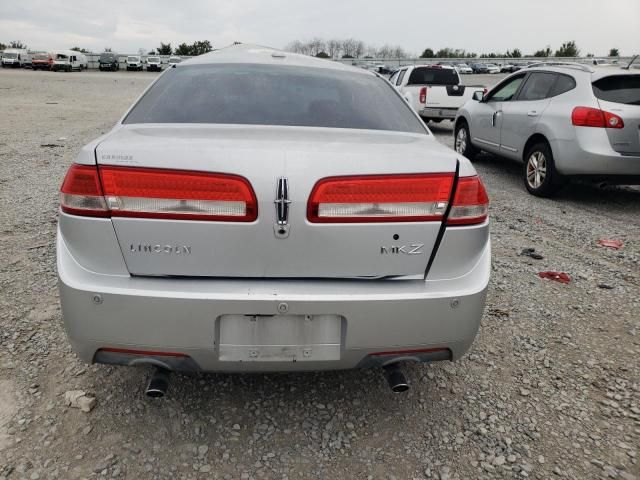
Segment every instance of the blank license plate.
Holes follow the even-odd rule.
[[[323,361],[340,360],[341,317],[337,315],[285,315],[269,316],[225,315],[220,318],[219,360],[224,361],[271,362]]]

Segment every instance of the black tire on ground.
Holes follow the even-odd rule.
[[[549,145],[546,141],[541,141],[528,148],[524,157],[523,176],[525,187],[529,193],[536,196],[543,197],[550,197],[554,195],[564,182],[564,178],[556,171],[553,154]]]
[[[468,125],[465,120],[462,120],[456,124],[454,135],[454,150],[458,153],[464,156],[470,160],[473,160],[478,153],[478,149],[473,146],[470,141],[471,137]]]

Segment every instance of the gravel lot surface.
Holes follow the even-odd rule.
[[[287,479],[305,478],[442,479],[507,478],[640,479],[640,192],[637,188],[572,185],[551,201],[525,194],[519,165],[484,154],[475,163],[488,188],[492,203],[493,270],[487,309],[479,335],[471,351],[460,362],[407,367],[412,389],[406,394],[392,394],[379,371],[356,371],[285,375],[174,375],[167,398],[155,401],[142,396],[149,370],[85,365],[71,351],[64,334],[56,289],[54,241],[58,206],[57,189],[81,145],[108,130],[155,75],[144,73],[58,73],[2,70],[0,78],[0,479],[152,478]],[[98,401],[89,413],[65,406],[65,392],[82,389]],[[566,285],[536,277],[539,270],[565,270],[573,279]],[[451,122],[433,125],[435,136],[452,145]],[[620,251],[597,246],[600,238],[620,239],[625,245]],[[465,83],[494,83],[499,76],[479,79],[465,76]],[[533,248],[543,259],[520,255],[524,248]]]

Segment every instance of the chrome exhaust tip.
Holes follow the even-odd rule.
[[[395,393],[399,393],[408,391],[410,387],[406,378],[401,368],[398,364],[392,364],[384,367],[384,373],[391,391]]]
[[[153,398],[163,398],[166,394],[169,384],[169,379],[170,371],[163,368],[157,367],[154,371],[149,381],[148,385],[146,389],[146,396]]]

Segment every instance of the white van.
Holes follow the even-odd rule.
[[[129,55],[131,56],[127,56],[125,61],[126,65],[126,70],[128,71],[132,70],[141,71],[143,70],[143,61],[141,56],[135,55]]]
[[[9,48],[4,51],[1,62],[3,68],[10,67],[20,68],[26,66],[30,66],[32,62],[31,60],[31,56],[26,49],[19,49]]]
[[[56,50],[53,52],[53,63],[51,67],[52,71],[64,71],[69,72],[73,70],[77,70],[81,71],[89,66],[86,56],[79,52],[72,50]]]

